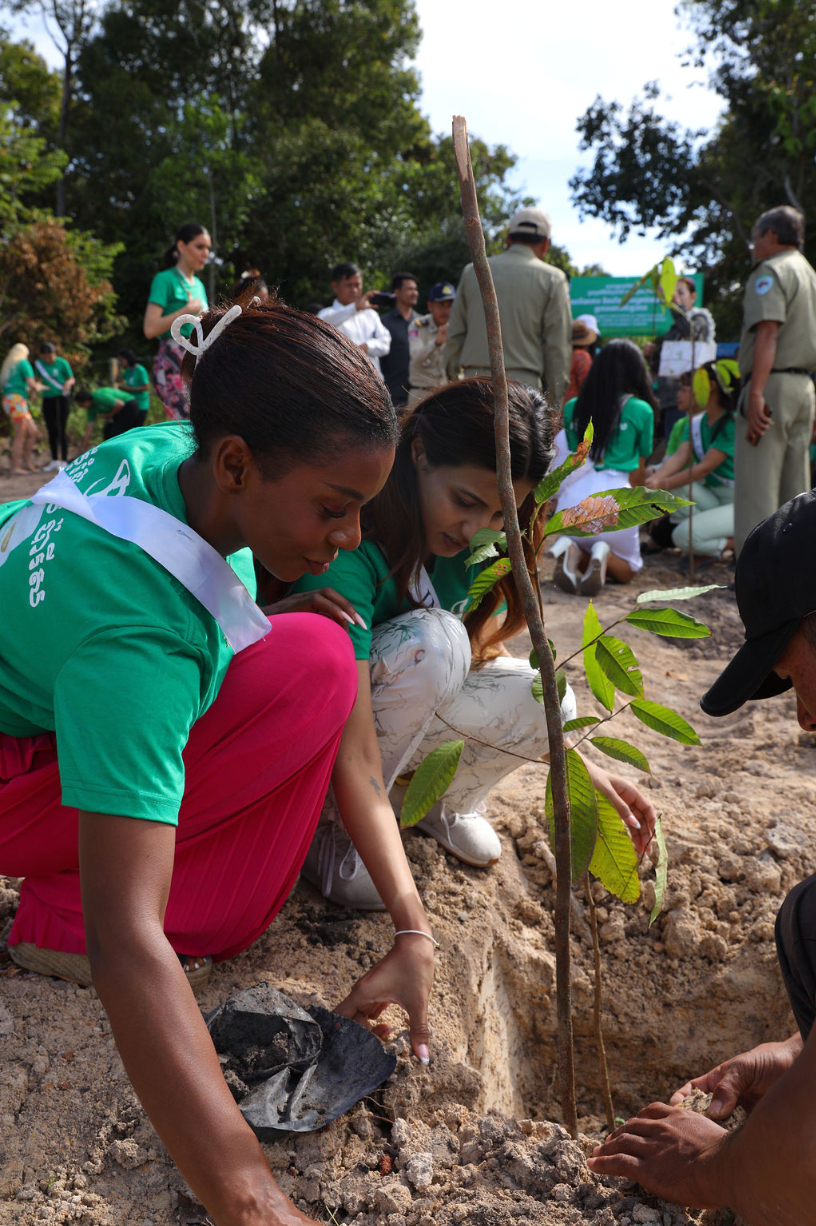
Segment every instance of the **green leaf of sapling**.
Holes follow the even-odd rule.
[[[595,645],[597,664],[616,688],[626,694],[636,698],[641,698],[643,694],[643,679],[637,661],[631,648],[616,637],[604,634]]]
[[[614,806],[602,793],[596,791],[598,822],[597,838],[589,872],[599,879],[607,890],[626,903],[636,903],[640,895],[640,881],[638,875],[638,856],[629,834]]]
[[[454,777],[464,745],[464,740],[457,740],[440,745],[429,753],[415,770],[404,798],[400,818],[400,826],[404,828],[413,826],[421,820],[446,791]]]
[[[615,689],[597,663],[596,654],[597,641],[602,635],[603,629],[591,600],[585,613],[582,636],[583,660],[588,684],[593,695],[610,714],[614,706]]]
[[[585,764],[576,750],[568,750],[566,756],[567,786],[570,808],[572,876],[572,884],[578,884],[586,873],[593,855],[598,829],[598,813],[597,796]],[[553,849],[555,844],[554,809],[551,780],[553,772],[549,772],[545,797],[545,814],[548,820],[550,842]]]
[[[502,579],[511,571],[511,563],[509,558],[500,558],[494,563],[487,567],[478,574],[471,585],[468,594],[468,605],[465,612],[470,612],[477,608],[484,596]]]
[[[630,710],[642,723],[665,736],[687,745],[697,745],[702,744],[695,730],[685,719],[672,709],[645,699],[637,699],[630,706]]]
[[[674,609],[652,609],[636,608],[626,615],[626,621],[643,629],[662,636],[680,638],[696,638],[709,637],[711,632],[708,626],[689,615]]]
[[[658,602],[679,601],[691,599],[713,590],[721,589],[724,585],[713,584],[702,586],[690,586],[678,588],[661,590],[651,590],[640,594],[635,601],[638,606],[648,603]]]
[[[563,728],[564,735],[574,731],[600,723],[599,717],[591,716],[579,716],[564,723]]]
[[[591,737],[590,742],[598,749],[609,757],[633,766],[647,773],[651,773],[648,761],[643,753],[636,747],[621,739],[609,737]]]
[[[464,563],[466,568],[480,564],[492,557],[497,557],[500,551],[505,551],[507,546],[506,536],[505,532],[487,528],[477,530],[470,539],[469,546],[472,551]]]

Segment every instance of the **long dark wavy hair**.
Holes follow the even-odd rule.
[[[591,419],[594,427],[594,436],[589,455],[593,461],[602,460],[610,440],[620,422],[623,397],[629,395],[636,397],[657,408],[649,377],[641,350],[631,340],[617,339],[607,343],[595,359],[579,394],[573,411],[572,430],[581,439]]]
[[[472,465],[496,473],[493,382],[482,377],[454,382],[424,400],[402,418],[394,467],[383,490],[362,511],[363,538],[374,540],[388,560],[401,599],[416,606],[409,589],[427,554],[416,471],[412,454],[413,439],[420,438],[430,467]],[[554,415],[542,394],[517,382],[509,383],[511,469],[514,482],[525,479],[537,483],[546,473],[553,459]],[[507,577],[463,620],[470,639],[483,650],[512,637],[524,624],[522,606],[511,576]],[[530,572],[534,577],[536,569],[534,546],[540,543],[544,514],[538,516],[532,543],[525,538],[525,551]],[[482,638],[483,628],[504,600],[507,614],[494,632]],[[531,493],[518,512],[523,527],[529,523],[535,504]]]

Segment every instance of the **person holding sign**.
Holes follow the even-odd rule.
[[[56,348],[51,342],[44,342],[40,348],[40,357],[34,364],[36,373],[42,384],[42,407],[52,458],[42,471],[59,470],[65,466],[68,456],[68,445],[66,429],[69,410],[70,395],[76,381],[69,363],[57,354]]]
[[[480,378],[453,382],[404,415],[394,468],[385,487],[363,512],[363,542],[358,550],[338,556],[324,576],[303,575],[293,590],[314,594],[314,609],[348,626],[358,666],[358,696],[341,742],[338,761],[350,763],[349,782],[329,795],[303,871],[330,901],[360,909],[380,910],[384,904],[359,855],[353,830],[393,818],[392,802],[399,808],[404,794],[400,782],[434,749],[464,736],[464,746],[450,787],[416,826],[464,863],[485,869],[499,858],[502,845],[484,810],[489,791],[527,759],[546,760],[548,737],[544,708],[531,694],[535,672],[526,659],[511,658],[502,645],[526,625],[512,576],[506,576],[469,610],[468,592],[483,563],[468,566],[469,544],[476,530],[503,527],[496,471],[492,380]],[[511,380],[509,387],[511,465],[521,522],[528,524],[533,513],[532,490],[548,470],[552,456],[552,417],[542,394]],[[654,829],[654,811],[634,785],[586,762],[592,780],[615,807],[640,851],[647,847]],[[565,721],[574,715],[574,698],[568,688],[561,710]],[[540,507],[535,535],[544,528]]]
[[[678,406],[690,415],[684,423],[679,446],[643,483],[649,489],[675,490],[682,494],[691,487],[692,508],[684,508],[671,516],[672,524],[671,543],[685,553],[712,560],[720,558],[734,535],[734,469],[733,464],[735,433],[734,413],[740,390],[739,380],[728,371],[730,384],[726,384],[723,363],[712,363],[700,368],[709,389],[708,400],[703,411],[694,413],[696,403],[691,373],[680,376],[677,397]]]

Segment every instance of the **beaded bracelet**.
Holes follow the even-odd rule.
[[[439,942],[430,934],[421,930],[401,930],[396,932],[395,933],[395,937],[402,935],[422,935],[431,941],[436,949],[440,947]]]

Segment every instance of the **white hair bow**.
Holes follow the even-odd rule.
[[[242,313],[242,307],[236,303],[217,322],[205,338],[203,332],[200,321],[197,317],[190,314],[183,314],[177,317],[173,322],[170,329],[172,338],[188,352],[198,358],[207,350],[233,320]],[[181,334],[181,328],[188,323],[193,324],[199,344],[194,344]]]

